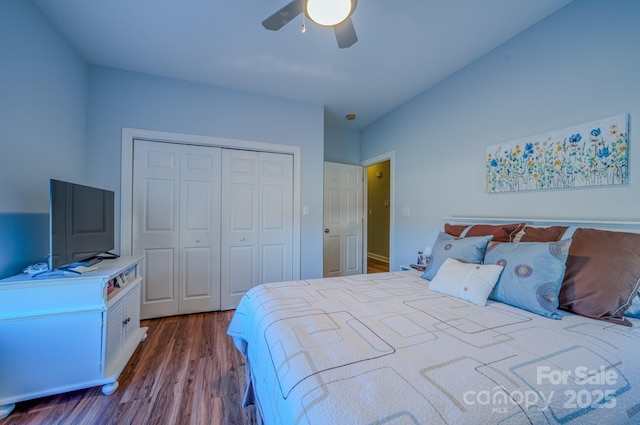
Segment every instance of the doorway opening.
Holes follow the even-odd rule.
[[[366,229],[366,240],[365,249],[367,273],[387,272],[391,270],[391,231],[392,208],[391,173],[391,160],[387,158],[383,160],[366,165]]]

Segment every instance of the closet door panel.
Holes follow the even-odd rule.
[[[222,163],[222,182],[221,257],[221,306],[222,310],[235,308],[243,294],[249,289],[259,283],[258,273],[259,201],[259,153],[255,152],[234,150],[223,150]]]
[[[144,254],[145,260],[143,266],[145,281],[142,293],[141,315],[142,319],[195,312],[218,310],[220,306],[219,274],[220,270],[220,204],[221,148],[134,140],[134,149],[133,226],[134,254]]]
[[[211,249],[207,248],[188,248],[183,250],[183,276],[184,288],[182,296],[185,301],[205,298],[213,296],[210,281],[212,272],[214,272],[211,261]]]
[[[228,270],[229,281],[232,285],[232,289],[231,294],[243,294],[251,288],[257,280],[254,272],[256,268],[250,266],[256,263],[255,247],[251,246],[234,246],[229,249],[229,272]]]
[[[262,152],[260,156],[260,231],[259,235],[261,256],[260,261],[260,283],[264,283],[289,280],[293,278],[292,250],[293,242],[293,159],[291,155],[267,153]]]
[[[244,183],[232,183],[229,188],[230,197],[229,202],[229,212],[233,212],[230,217],[229,227],[229,231],[239,234],[244,233],[241,237],[253,237],[257,236],[257,207],[256,203],[257,197],[257,185],[254,183],[250,184]]]
[[[144,286],[143,290],[144,296],[142,303],[148,306],[155,304],[163,304],[165,303],[174,304],[175,299],[175,278],[174,259],[176,255],[175,249],[169,248],[160,248],[158,249],[144,249]],[[160,306],[154,306],[153,310],[160,309]],[[171,310],[171,314],[175,314],[175,310]],[[153,282],[150,285],[147,281]]]
[[[265,265],[262,269],[262,274],[261,279],[262,283],[285,281],[291,280],[290,274],[287,274],[287,266],[289,262],[286,257],[287,253],[286,247],[284,244],[274,245],[264,245],[263,243],[261,252],[262,262]]]
[[[177,314],[178,309],[178,298],[177,294],[179,262],[178,250],[180,234],[178,221],[179,213],[180,145],[134,140],[133,211],[132,223],[133,241],[132,254],[144,256],[143,266],[144,282],[141,299],[141,319]]]
[[[222,215],[222,282],[222,309],[235,308],[241,297],[247,290],[259,284],[292,279],[293,269],[292,259],[293,233],[293,159],[292,155],[228,150],[223,150]]]
[[[293,279],[293,155],[279,154],[135,140],[134,145],[134,250],[145,254],[142,318],[234,308],[246,291],[261,283]]]
[[[176,195],[176,185],[174,180],[170,179],[152,178],[148,178],[144,183],[144,217],[142,224],[145,233],[150,237],[158,241],[163,240],[168,242],[172,241],[175,236],[176,212],[174,206],[177,202]]]
[[[181,260],[179,313],[183,314],[196,312],[220,310],[220,184],[221,172],[221,149],[212,147],[182,145],[181,149],[180,246]]]
[[[263,199],[262,206],[264,213],[262,217],[262,228],[264,232],[275,231],[277,232],[285,230],[285,225],[286,215],[285,210],[287,206],[285,199],[284,188],[279,186],[269,185],[263,185]]]

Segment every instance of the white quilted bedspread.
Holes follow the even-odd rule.
[[[265,424],[548,424],[640,424],[640,321],[634,320],[631,328],[568,314],[561,320],[549,319],[494,301],[483,307],[428,290],[426,281],[413,271],[267,284],[253,288],[242,299],[227,331],[247,359],[252,379],[247,395],[249,400],[256,400]]]

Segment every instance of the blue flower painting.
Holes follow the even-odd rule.
[[[573,127],[507,143],[487,147],[486,176],[486,184],[487,192],[502,192],[526,190],[551,189],[605,185],[628,184],[628,114],[617,116]]]

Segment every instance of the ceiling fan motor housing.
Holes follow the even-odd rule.
[[[297,16],[302,13],[315,23],[333,28],[339,48],[346,48],[352,46],[358,39],[351,17],[357,6],[357,0],[298,0],[294,0],[289,3],[263,21],[262,24],[267,30],[277,31],[292,20]],[[317,7],[316,5],[326,5],[330,3],[340,4],[344,4],[345,1],[349,2],[342,10],[346,10],[346,17],[344,11],[337,23],[328,25],[318,21],[309,14],[309,4],[312,3],[311,10]]]

